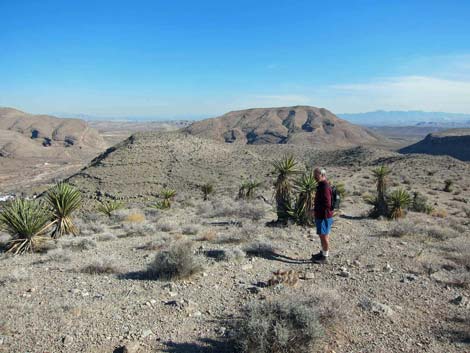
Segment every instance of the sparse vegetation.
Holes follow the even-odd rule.
[[[451,192],[453,191],[453,187],[454,183],[453,180],[449,179],[448,179],[444,181],[444,189],[442,189],[446,192]]]
[[[273,162],[273,164],[277,178],[274,184],[275,191],[274,192],[274,196],[276,203],[276,207],[278,222],[287,223],[290,216],[289,213],[292,207],[293,176],[300,173],[298,163],[293,156],[286,156],[283,158]]]
[[[387,199],[388,202],[389,216],[392,219],[396,219],[404,217],[406,208],[408,208],[412,201],[410,194],[406,190],[402,189],[399,189],[392,192]]]
[[[72,214],[80,208],[82,201],[80,191],[76,188],[68,183],[60,182],[50,190],[47,192],[46,199],[47,202],[52,209],[53,218],[52,223],[54,227],[52,234],[53,239],[68,234],[78,235],[78,230],[72,220]]]
[[[375,179],[376,183],[376,187],[377,193],[375,198],[370,198],[368,201],[374,205],[374,208],[371,215],[376,217],[381,216],[388,216],[389,214],[387,198],[387,194],[388,176],[392,171],[385,165],[381,165],[373,170],[373,175]]]
[[[101,259],[92,261],[90,264],[82,268],[81,271],[82,273],[95,274],[111,274],[119,272],[117,268],[114,264],[112,260],[108,259],[104,258],[106,259]]]
[[[33,200],[17,199],[6,205],[0,214],[0,226],[6,230],[11,235],[11,239],[6,243],[6,251],[15,254],[20,254],[37,251],[43,246],[48,239],[46,235],[50,219],[50,213],[45,209],[41,203]]]
[[[413,199],[411,205],[411,209],[412,211],[417,212],[429,214],[433,211],[433,207],[429,204],[428,203],[426,196],[423,195],[417,192],[413,192]]]
[[[182,279],[187,278],[202,270],[202,267],[193,251],[192,243],[182,241],[174,244],[167,250],[158,252],[153,262],[149,264],[147,272],[148,277],[152,279],[170,280],[175,279]]]
[[[304,303],[290,300],[286,301],[264,302],[249,304],[242,312],[242,316],[234,324],[234,343],[238,351],[245,353],[310,353],[317,345],[320,340],[324,335],[324,331],[319,321],[318,315],[315,308]]]
[[[165,189],[161,191],[160,195],[159,195],[162,200],[157,202],[151,206],[151,207],[164,210],[167,209],[171,208],[172,200],[173,202],[177,194],[176,190],[170,189]]]
[[[245,180],[247,181],[243,181],[239,189],[238,196],[239,199],[252,199],[255,197],[255,193],[256,189],[262,185],[262,183],[258,181],[254,180]]]
[[[99,200],[98,203],[97,207],[97,211],[109,217],[111,217],[115,211],[124,208],[124,203],[120,201],[116,200]]]
[[[211,183],[206,183],[202,185],[201,186],[201,190],[203,194],[203,200],[206,201],[208,200],[209,196],[213,194],[215,190],[214,189],[214,185]]]
[[[312,219],[311,210],[313,209],[317,183],[315,179],[313,171],[308,171],[303,174],[294,184],[294,189],[297,193],[297,199],[295,203],[294,209],[289,211],[289,215],[293,218],[295,222],[301,225],[312,225]]]

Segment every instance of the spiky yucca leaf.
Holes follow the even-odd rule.
[[[245,180],[247,181],[243,181],[241,185],[239,190],[238,197],[241,199],[250,199],[254,198],[256,188],[257,188],[262,185],[262,183],[258,181],[254,180]]]
[[[387,193],[387,176],[392,172],[386,165],[382,165],[373,170],[373,174],[376,180],[377,196],[377,202],[372,213],[373,215],[378,216],[385,216],[389,213],[388,208],[387,199],[386,201]]]
[[[100,200],[97,205],[96,207],[97,211],[106,215],[110,218],[113,212],[123,208],[124,207],[124,203],[120,201],[116,200]]]
[[[64,182],[60,182],[47,192],[46,199],[47,202],[52,209],[53,217],[53,223],[55,227],[51,237],[57,238],[67,234],[78,235],[78,230],[72,220],[72,213],[79,209],[82,201],[80,191],[72,185]]]
[[[289,217],[289,210],[291,210],[291,194],[293,186],[292,183],[292,177],[301,172],[299,168],[298,163],[293,156],[286,156],[281,159],[273,162],[273,166],[277,175],[277,178],[274,184],[275,189],[274,196],[276,203],[278,221],[286,222]]]
[[[296,222],[302,225],[312,224],[310,213],[313,209],[314,205],[314,200],[317,186],[317,182],[315,179],[313,171],[309,171],[305,173],[295,182],[294,187],[298,194],[297,200],[294,208],[294,212],[290,212],[291,217],[293,217]]]
[[[171,207],[171,201],[173,200],[177,193],[175,190],[171,189],[165,189],[161,191],[160,196],[162,199],[162,201],[157,201],[154,205],[150,206],[153,208],[162,209],[167,209]]]
[[[206,183],[202,185],[201,186],[201,190],[203,194],[203,198],[205,202],[206,200],[207,202],[209,195],[214,193],[214,185],[211,183]]]
[[[46,234],[51,215],[43,205],[36,201],[31,200],[17,199],[7,205],[0,214],[0,225],[13,237],[7,244],[7,252],[15,254],[21,254],[27,252],[35,252],[48,238],[44,236]]]
[[[408,208],[412,201],[412,197],[406,190],[402,189],[398,189],[389,194],[388,201],[390,211],[389,218],[396,219],[404,217],[404,210]]]

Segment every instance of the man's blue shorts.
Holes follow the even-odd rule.
[[[329,235],[330,233],[333,222],[333,218],[328,218],[326,219],[315,219],[316,228],[318,236],[319,235]]]

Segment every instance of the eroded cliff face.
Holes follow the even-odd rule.
[[[422,141],[404,148],[399,151],[402,153],[420,153],[436,155],[448,155],[464,161],[470,161],[470,129],[461,129],[457,130],[450,130],[438,133],[428,134]]]

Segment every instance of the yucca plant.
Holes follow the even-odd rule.
[[[412,202],[412,198],[410,194],[406,190],[402,189],[398,189],[389,194],[388,200],[388,204],[390,212],[389,216],[391,219],[395,219],[402,218],[405,213],[405,209],[407,209]]]
[[[106,216],[111,217],[113,212],[123,208],[124,207],[124,203],[120,201],[116,200],[99,200],[97,205],[96,207],[97,211],[106,215]]]
[[[203,200],[206,201],[208,200],[209,196],[210,195],[214,193],[214,185],[210,183],[206,183],[202,185],[200,187],[203,194]]]
[[[58,238],[66,234],[78,235],[78,230],[74,224],[72,218],[72,214],[80,208],[82,201],[80,191],[72,185],[64,182],[60,182],[46,193],[46,200],[48,204],[52,209],[52,224],[54,227],[52,234],[52,238]]]
[[[177,193],[175,190],[171,189],[165,189],[160,193],[160,197],[163,199],[160,201],[158,201],[154,204],[149,207],[160,209],[168,209],[171,207],[171,203],[176,195]]]
[[[248,181],[243,181],[239,189],[238,197],[241,199],[253,199],[255,195],[255,189],[262,185],[262,183],[258,181],[254,180],[246,180]]]
[[[33,200],[17,199],[6,205],[0,214],[0,226],[6,230],[11,235],[12,239],[7,243],[6,252],[16,254],[20,254],[37,251],[49,238],[45,236],[49,227],[51,215],[45,207],[40,203]]]
[[[448,179],[444,181],[445,185],[444,184],[444,189],[442,189],[446,192],[452,192],[453,190],[453,184],[454,184],[453,180],[449,179]]]
[[[273,162],[273,166],[277,175],[277,178],[274,184],[275,189],[274,196],[276,202],[276,206],[278,221],[281,222],[286,223],[289,217],[289,212],[292,208],[291,203],[293,184],[292,177],[300,172],[298,165],[298,163],[293,156],[286,156],[281,159]]]
[[[376,180],[377,195],[376,199],[376,203],[373,212],[374,215],[379,216],[386,216],[388,213],[388,206],[386,198],[387,196],[387,177],[391,171],[389,168],[384,165],[378,167],[373,170],[373,174]]]
[[[305,173],[295,182],[294,187],[295,190],[298,194],[296,202],[293,211],[289,212],[290,216],[293,218],[296,223],[303,225],[308,225],[312,223],[310,213],[314,206],[314,200],[316,191],[317,183],[315,179],[313,171],[309,171]]]

